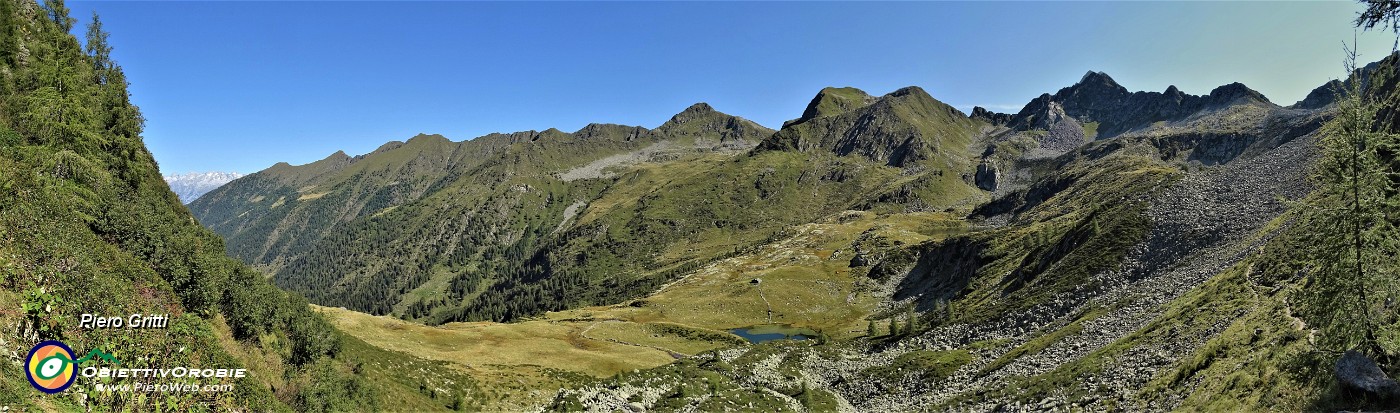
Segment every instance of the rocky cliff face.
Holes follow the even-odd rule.
[[[1320,109],[1335,102],[1338,93],[1342,91],[1344,86],[1343,82],[1337,80],[1333,80],[1325,84],[1314,89],[1302,100],[1289,107],[1297,109]]]

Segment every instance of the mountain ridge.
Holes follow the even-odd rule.
[[[904,167],[951,152],[961,152],[970,144],[976,132],[966,114],[935,99],[918,86],[909,86],[875,98],[855,88],[824,88],[809,104],[802,117],[786,123],[784,127],[757,147],[757,151],[782,150],[810,151],[823,150],[840,155],[859,154],[874,161],[897,167]]]
[[[284,286],[300,283],[296,270],[311,264],[294,251],[331,251],[343,248],[341,231],[368,231],[376,220],[391,220],[408,229],[428,223],[410,223],[422,204],[451,202],[440,207],[466,217],[507,212],[485,212],[513,204],[530,211],[541,208],[518,203],[543,202],[539,222],[508,230],[499,223],[478,227],[469,221],[450,231],[435,223],[434,237],[459,237],[465,231],[488,231],[493,243],[541,248],[543,242],[557,242],[585,249],[596,248],[567,227],[597,225],[596,216],[621,212],[599,212],[597,202],[621,183],[607,181],[615,172],[650,162],[673,162],[717,150],[754,162],[776,152],[791,152],[815,159],[857,157],[886,167],[902,169],[910,179],[861,181],[873,193],[853,207],[929,208],[927,200],[941,198],[942,205],[970,205],[976,199],[1026,186],[1036,175],[1001,175],[1023,162],[1001,142],[1033,141],[1032,158],[1058,155],[1076,149],[1090,138],[1113,138],[1115,129],[1144,129],[1142,122],[1160,118],[1180,120],[1219,107],[1277,108],[1261,95],[1238,83],[1221,86],[1202,96],[1187,95],[1170,86],[1166,92],[1129,92],[1105,73],[1089,71],[1075,84],[1034,99],[1015,115],[997,114],[982,109],[966,114],[935,99],[919,87],[904,87],[876,98],[856,88],[822,88],[799,116],[775,132],[740,117],[725,114],[702,102],[689,106],[655,128],[592,122],[571,133],[555,129],[490,134],[457,143],[439,135],[418,134],[404,142],[391,141],[370,153],[351,157],[340,151],[319,161],[296,167],[280,164],[190,205],[203,222],[230,239],[230,252],[275,274]],[[344,280],[397,275],[398,291],[415,290],[434,270],[402,268],[391,271],[366,261],[341,270],[350,278],[301,290],[320,304],[344,305],[317,299],[339,285],[369,294],[378,287],[348,286]],[[401,298],[398,304],[359,309],[377,314],[406,312],[408,305],[422,300]],[[464,262],[435,253],[413,255],[424,262]],[[498,200],[455,205],[449,199],[472,199],[495,192]],[[563,256],[538,255],[518,258],[542,266]],[[851,176],[851,171],[825,171],[837,183]],[[448,255],[481,250],[448,247]],[[421,317],[433,311],[417,308],[410,317]],[[1238,145],[1217,157],[1246,150]],[[547,227],[551,233],[529,234]],[[258,183],[270,178],[279,183]],[[447,222],[465,219],[442,217]]]
[[[488,135],[425,152],[400,145],[360,158],[336,175],[308,180],[308,189],[241,182],[191,209],[229,240],[230,251],[265,268],[279,286],[308,295],[313,302],[435,325],[466,321],[508,329],[542,325],[579,327],[581,336],[634,329],[644,332],[621,340],[669,352],[677,334],[706,336],[775,322],[815,331],[819,345],[720,345],[723,350],[681,354],[676,363],[562,389],[545,406],[566,412],[586,407],[659,410],[735,400],[775,409],[801,397],[827,402],[793,402],[797,409],[846,404],[860,411],[912,410],[928,406],[951,410],[1033,409],[1067,405],[1148,410],[1195,406],[1175,377],[1188,377],[1227,395],[1190,360],[1244,360],[1216,352],[1223,340],[1235,351],[1261,348],[1234,330],[1272,337],[1298,334],[1291,327],[1256,322],[1286,299],[1288,288],[1239,292],[1254,282],[1290,285],[1285,273],[1247,269],[1278,266],[1271,252],[1293,239],[1288,200],[1306,197],[1317,132],[1335,109],[1325,95],[1313,96],[1309,108],[1280,106],[1239,82],[1223,85],[1204,95],[1188,95],[1172,85],[1162,92],[1129,91],[1103,72],[1087,72],[1076,84],[1033,98],[1016,114],[958,111],[913,86],[876,97],[854,88],[822,88],[794,120],[774,132],[695,103],[653,129],[593,122],[571,134],[554,129]],[[420,175],[394,165],[419,165],[444,151],[446,162]],[[685,387],[688,378],[704,377],[721,391]],[[659,389],[666,397],[636,401],[634,389]],[[1174,395],[1164,402],[1141,389]],[[1263,301],[1252,310],[1240,296]]]
[[[1205,95],[1190,95],[1182,92],[1174,86],[1170,86],[1163,92],[1130,92],[1105,73],[1089,71],[1075,84],[1061,89],[1053,94],[1043,94],[1026,105],[1006,123],[1014,129],[1030,129],[1038,116],[1044,116],[1051,102],[1060,104],[1064,114],[1074,118],[1080,123],[1098,123],[1097,138],[1108,138],[1161,121],[1180,120],[1204,110],[1231,104],[1240,99],[1248,104],[1275,106],[1261,94],[1238,82],[1220,86]]]
[[[225,172],[212,171],[208,172],[193,172],[182,174],[166,175],[162,177],[183,203],[188,204],[206,193],[243,176],[243,174],[236,172]]]

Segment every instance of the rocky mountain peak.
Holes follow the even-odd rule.
[[[1336,101],[1338,92],[1343,90],[1345,86],[1343,82],[1339,80],[1333,79],[1327,83],[1314,89],[1302,100],[1290,107],[1297,109],[1318,109],[1330,105]]]
[[[1259,92],[1249,88],[1243,84],[1238,82],[1235,82],[1215,88],[1210,92],[1207,98],[1212,104],[1218,105],[1235,103],[1238,99],[1245,99],[1249,101],[1261,103],[1269,103],[1269,100]]]
[[[661,139],[670,140],[683,140],[687,141],[701,138],[718,136],[719,142],[733,148],[749,148],[767,136],[771,135],[774,131],[749,120],[717,111],[707,103],[702,102],[691,105],[652,131]]]
[[[800,118],[786,122],[784,126],[801,123],[815,118],[842,114],[863,107],[875,102],[876,98],[857,88],[851,87],[828,87],[822,89],[809,103]]]
[[[714,113],[715,109],[705,102],[698,102],[688,107],[676,116],[688,115],[697,116],[702,116],[710,113]]]
[[[1123,99],[1132,94],[1127,89],[1116,82],[1107,73],[1090,71],[1084,75],[1078,83],[1060,90],[1053,96],[1054,100],[1065,102],[1072,107],[1076,106],[1091,107],[1100,106],[1102,102],[1111,102]]]
[[[658,129],[667,125],[678,125],[697,120],[711,117],[717,114],[721,116],[730,116],[719,112],[705,102],[699,102],[688,107],[681,112],[673,116]]]
[[[1088,87],[1099,87],[1109,89],[1121,89],[1125,91],[1127,89],[1120,85],[1106,73],[1101,71],[1088,71],[1075,86]]]
[[[406,144],[421,144],[443,142],[451,142],[447,138],[439,134],[431,134],[419,133],[408,140]]]
[[[905,167],[933,158],[946,151],[960,151],[973,133],[975,126],[969,118],[960,111],[935,99],[920,87],[904,87],[876,99],[855,88],[827,88],[822,90],[808,107],[802,118],[787,122],[780,131],[762,142],[756,150],[830,151],[838,155],[857,155],[892,166]]]
[[[908,86],[896,90],[886,95],[890,97],[898,97],[913,96],[923,98],[934,99],[924,90],[917,86]]]
[[[531,141],[538,141],[542,139],[561,139],[570,137],[572,135],[555,128],[549,128],[532,136]]]
[[[646,133],[648,131],[645,127],[603,123],[591,123],[572,134],[575,138],[588,140],[597,139],[604,139],[630,141]]]
[[[1096,131],[1092,137],[1100,139],[1113,137],[1138,128],[1146,127],[1156,122],[1182,119],[1204,110],[1237,104],[1254,104],[1273,105],[1261,94],[1238,82],[1218,87],[1208,95],[1200,96],[1186,94],[1174,85],[1170,86],[1163,92],[1130,92],[1103,72],[1089,71],[1076,84],[1061,89],[1054,94],[1043,94],[1027,103],[1006,125],[1014,129],[1025,130],[1046,128],[1062,119],[1071,119],[1082,126],[1091,127]],[[1059,104],[1060,118],[1052,108],[1052,104]]]

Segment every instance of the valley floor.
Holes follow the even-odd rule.
[[[342,331],[375,347],[453,364],[478,382],[481,392],[473,402],[487,409],[509,410],[547,404],[559,389],[594,379],[667,365],[679,359],[718,349],[747,347],[748,343],[729,330],[759,325],[784,324],[819,332],[837,340],[866,336],[867,318],[883,310],[880,305],[893,287],[872,282],[851,268],[852,244],[912,245],[966,231],[965,224],[946,213],[910,213],[877,217],[874,213],[849,211],[821,223],[798,226],[789,237],[750,253],[710,264],[659,289],[647,297],[619,305],[590,307],[549,313],[542,317],[514,323],[472,322],[428,326],[385,316],[374,316],[341,308],[315,307]]]

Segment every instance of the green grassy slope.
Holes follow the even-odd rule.
[[[0,346],[10,355],[0,365],[0,407],[25,410],[166,411],[221,411],[225,410],[304,411],[343,410],[387,405],[377,398],[394,386],[370,384],[346,367],[358,362],[344,350],[339,334],[295,294],[286,293],[224,253],[223,240],[197,223],[160,178],[157,166],[141,140],[142,119],[138,109],[130,103],[122,70],[100,52],[86,53],[69,31],[73,23],[61,1],[0,0],[0,324]],[[234,390],[218,392],[96,392],[96,379],[80,378],[68,391],[46,396],[26,383],[21,358],[38,340],[61,340],[80,353],[99,348],[115,357],[123,368],[248,368],[248,378],[205,381],[201,384],[232,383]],[[81,314],[124,316],[135,313],[172,315],[168,329],[80,329]],[[189,380],[150,379],[149,384],[181,383]],[[402,399],[415,402],[428,396],[415,396]],[[108,384],[132,383],[118,378]]]

